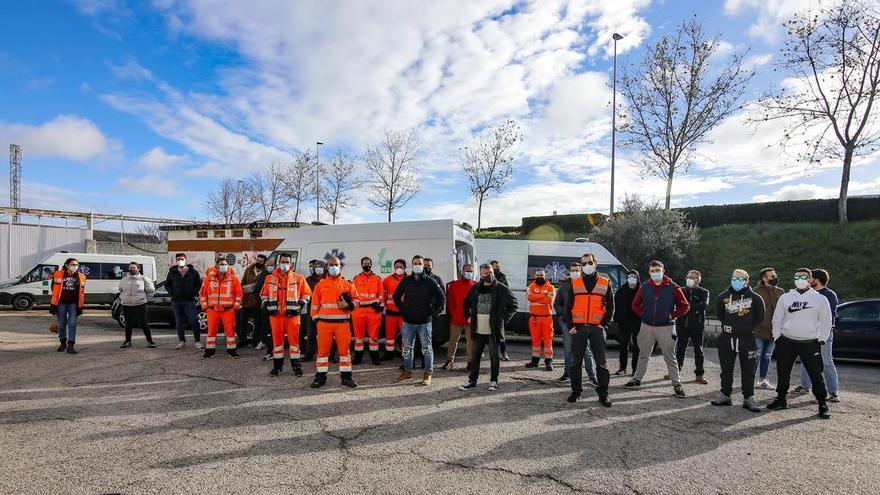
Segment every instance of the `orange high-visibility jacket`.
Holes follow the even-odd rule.
[[[386,303],[386,314],[396,315],[399,314],[399,310],[395,304],[392,297],[397,287],[406,275],[399,276],[395,274],[391,274],[383,279],[383,297]]]
[[[311,313],[313,318],[317,321],[325,321],[332,322],[349,321],[352,309],[343,309],[338,307],[338,303],[342,300],[344,294],[348,294],[353,302],[358,299],[357,291],[353,284],[341,276],[335,278],[328,277],[318,283],[315,288],[312,294]]]
[[[610,282],[608,278],[601,276],[597,276],[597,281],[592,291],[587,290],[584,282],[583,277],[572,280],[572,287],[574,295],[574,300],[572,308],[572,322],[576,324],[581,324],[600,325],[606,314],[604,298],[610,289]]]
[[[220,311],[231,308],[238,310],[241,306],[242,302],[243,292],[239,279],[231,267],[224,275],[220,273],[218,268],[215,266],[208,269],[199,293],[199,301],[203,309],[212,309]]]
[[[54,272],[52,280],[51,298],[50,305],[58,305],[61,295],[64,277],[67,270],[63,268]],[[79,280],[78,295],[78,299],[77,303],[79,308],[84,308],[84,297],[85,283],[87,278],[86,275],[81,272],[77,272],[76,274]]]
[[[529,302],[529,314],[532,316],[549,316],[553,314],[553,303],[557,289],[548,281],[543,285],[539,285],[533,282],[527,289],[527,298]]]
[[[278,310],[282,312],[286,311],[287,307],[296,305],[301,300],[309,301],[311,296],[312,292],[305,279],[301,274],[290,270],[287,272],[282,272],[280,268],[276,268],[274,272],[268,275],[265,280],[261,294],[262,301],[274,302],[278,302]],[[284,292],[284,298],[279,299],[279,292]]]
[[[353,281],[358,297],[354,299],[355,309],[355,313],[366,312],[375,313],[375,309],[370,306],[375,303],[383,304],[384,298],[384,289],[381,277],[373,273],[362,272],[354,277]]]

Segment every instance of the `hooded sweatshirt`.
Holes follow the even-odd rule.
[[[782,335],[792,340],[807,341],[817,340],[825,343],[829,337],[832,326],[832,319],[830,306],[827,298],[810,287],[801,294],[797,289],[792,289],[780,297],[773,316],[772,329],[774,341]]]
[[[688,312],[690,305],[679,286],[672,281],[668,276],[664,275],[660,284],[656,284],[650,279],[642,285],[635,297],[631,306],[633,311],[641,317],[641,322],[651,326],[666,326],[674,324],[675,320]]]
[[[731,286],[716,298],[716,314],[723,326],[723,331],[738,335],[747,334],[752,335],[764,317],[764,303],[761,297],[747,286],[736,292]]]

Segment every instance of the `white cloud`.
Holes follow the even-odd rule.
[[[161,147],[156,146],[147,152],[138,159],[138,163],[147,170],[156,171],[162,171],[167,170],[170,166],[179,164],[186,159],[186,156],[170,154]]]
[[[757,54],[746,57],[743,64],[745,68],[750,69],[755,69],[760,67],[766,65],[772,61],[774,57],[773,54]]]
[[[92,121],[75,115],[60,115],[41,125],[17,124],[0,122],[0,142],[20,144],[25,156],[38,158],[43,157],[59,158],[82,162],[105,159],[121,151],[121,145],[116,141],[107,137]]]
[[[165,197],[178,197],[183,195],[185,191],[177,186],[171,178],[151,173],[139,177],[133,176],[125,176],[118,179],[115,184],[117,191],[126,194]]]
[[[107,63],[113,75],[119,79],[128,80],[138,80],[151,81],[155,79],[151,71],[140,64],[133,58],[129,58],[120,64]]]
[[[750,37],[761,39],[768,43],[778,43],[786,31],[781,24],[791,18],[793,14],[808,8],[818,6],[816,1],[796,0],[725,0],[724,10],[727,15],[740,15],[748,11],[755,11],[755,19],[748,29],[748,33]]]
[[[757,202],[780,201],[811,199],[820,199],[835,198],[839,197],[839,188],[835,186],[827,187],[806,183],[800,183],[786,185],[769,194],[756,195],[751,199]],[[875,179],[867,182],[850,181],[848,193],[850,197],[856,195],[874,195],[880,193],[880,176]]]

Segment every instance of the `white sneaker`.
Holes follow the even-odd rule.
[[[266,347],[264,343],[263,342],[259,342],[255,348],[255,350],[261,350],[265,348]]]
[[[182,341],[181,341],[176,345],[175,349],[180,350],[178,349],[182,349],[185,347],[186,343]]]
[[[493,392],[497,391],[499,387],[497,382],[493,381],[491,381],[488,387],[488,391]]]
[[[200,341],[196,341],[195,344],[195,346],[199,349],[203,349],[205,348],[204,344]]]
[[[765,379],[761,381],[760,381],[758,385],[760,388],[770,390],[776,390],[776,387],[772,384],[766,379]]]

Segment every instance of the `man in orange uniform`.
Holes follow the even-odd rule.
[[[294,375],[298,377],[303,375],[300,352],[300,313],[308,303],[311,295],[311,291],[304,277],[293,270],[291,254],[287,253],[280,253],[277,259],[278,264],[274,272],[266,277],[261,294],[262,302],[269,315],[273,344],[273,368],[270,374],[275,377],[283,371],[284,347],[285,337],[289,346],[289,354],[291,365]]]
[[[228,264],[225,258],[221,257],[216,260],[216,266],[208,269],[199,293],[200,305],[207,315],[208,334],[203,358],[211,358],[215,355],[217,334],[222,323],[226,339],[227,352],[230,357],[237,359],[236,326],[236,313],[241,307],[243,294],[243,290],[238,277]]]
[[[353,364],[359,364],[363,361],[365,333],[368,340],[369,351],[372,364],[380,365],[379,352],[379,332],[382,317],[383,283],[381,277],[372,272],[372,261],[368,256],[361,259],[362,272],[354,277],[353,282],[359,298],[354,301],[356,307],[352,315],[355,339]]]
[[[394,272],[383,280],[383,299],[386,303],[385,308],[385,331],[386,337],[385,348],[387,360],[393,359],[395,350],[395,342],[397,334],[401,331],[403,324],[403,319],[392,297],[398,285],[406,276],[406,261],[399,259],[394,261]]]
[[[335,338],[339,354],[339,368],[343,385],[355,389],[358,385],[352,378],[352,368],[350,347],[351,333],[351,313],[355,308],[354,301],[359,297],[353,284],[341,276],[341,261],[336,257],[331,257],[327,264],[328,277],[317,284],[312,295],[311,304],[311,314],[317,325],[318,356],[316,360],[316,375],[311,387],[317,389],[324,385],[329,367],[329,356],[332,344]]]
[[[529,286],[527,290],[527,297],[529,304],[529,328],[532,344],[532,357],[530,362],[526,364],[526,368],[537,368],[542,354],[542,344],[546,371],[553,371],[552,363],[553,355],[552,341],[553,335],[553,304],[556,293],[555,287],[547,281],[545,269],[539,268],[535,270],[535,279]]]

